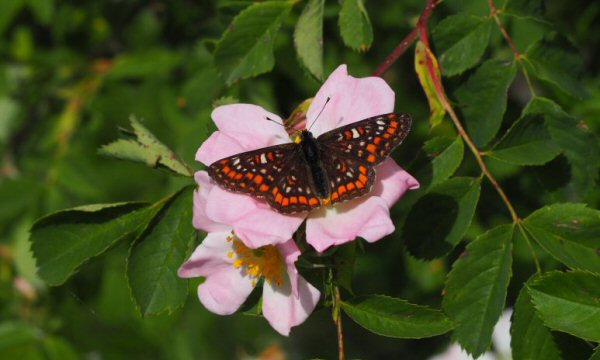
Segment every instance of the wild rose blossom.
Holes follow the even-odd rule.
[[[332,206],[327,206],[311,212],[291,215],[283,215],[270,208],[265,201],[243,194],[229,192],[217,186],[203,170],[195,175],[202,195],[194,199],[204,198],[207,202],[199,203],[195,199],[194,226],[208,232],[220,230],[207,223],[229,224],[242,242],[252,248],[287,242],[306,217],[306,239],[319,253],[332,246],[354,240],[358,235],[371,243],[395,231],[388,209],[408,190],[418,188],[420,183],[389,158],[376,167],[376,180],[372,191],[365,196]],[[320,117],[314,124],[311,130],[315,137],[335,128],[378,115],[394,111],[394,93],[384,80],[376,77],[356,78],[349,76],[345,65],[340,65],[327,79],[314,98],[306,114],[307,123],[311,125],[322,109]],[[256,105],[234,104],[216,108],[211,115],[218,129],[200,146],[195,158],[207,166],[220,159],[240,153],[291,141],[283,126],[265,120],[266,116],[281,124],[281,118]],[[324,107],[328,97],[330,102]]]
[[[287,336],[291,328],[302,323],[314,309],[320,297],[319,291],[299,275],[294,263],[301,253],[292,239],[276,245],[268,245],[255,249],[251,249],[238,239],[231,230],[223,226],[223,231],[211,232],[196,249],[188,261],[181,266],[178,273],[180,277],[205,277],[206,279],[198,288],[198,295],[201,302],[211,312],[222,315],[232,314],[241,306],[261,278],[264,278],[262,312],[272,327],[281,334]]]

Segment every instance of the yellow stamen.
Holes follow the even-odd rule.
[[[231,259],[235,253],[236,257],[232,263],[237,269],[241,268],[244,273],[252,279],[252,286],[255,286],[260,277],[264,277],[269,284],[273,284],[282,285],[283,281],[283,277],[286,273],[284,261],[276,247],[272,245],[268,245],[257,249],[252,249],[248,247],[240,240],[236,237],[229,236],[227,241],[232,241],[233,249],[228,255]]]

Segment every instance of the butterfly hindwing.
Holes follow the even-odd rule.
[[[322,155],[323,165],[327,173],[329,181],[331,203],[342,202],[356,198],[366,194],[370,191],[373,185],[375,177],[375,171],[373,167],[340,154],[331,151],[327,152],[323,151]]]
[[[297,156],[289,161],[281,175],[275,179],[271,192],[267,194],[266,199],[271,207],[281,213],[289,214],[311,210],[321,206],[320,200],[317,198],[312,189],[312,184],[309,179],[309,175],[307,167],[301,157]]]
[[[264,148],[234,155],[217,161],[211,164],[207,169],[211,178],[221,186],[231,191],[246,193],[258,197],[266,197],[271,193],[273,184],[282,176],[284,169],[290,161],[293,161],[297,145],[293,143],[288,143]]]
[[[335,129],[320,135],[317,139],[321,145],[333,151],[343,154],[349,158],[363,162],[369,166],[373,166],[382,162],[390,154],[392,150],[402,142],[410,130],[412,120],[409,114],[403,113],[391,113],[373,117],[344,126]]]

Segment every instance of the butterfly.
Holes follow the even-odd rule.
[[[208,168],[208,174],[216,183],[228,190],[248,194],[256,198],[264,198],[270,207],[283,214],[289,214],[312,210],[328,204],[338,203],[359,197],[370,192],[375,180],[375,167],[388,157],[394,148],[402,142],[409,132],[412,121],[410,115],[403,113],[390,113],[372,117],[328,131],[315,138],[309,130],[301,130],[294,142],[267,147],[230,156],[212,163]]]

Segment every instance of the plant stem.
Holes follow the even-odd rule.
[[[539,261],[531,243],[531,242],[528,237],[520,223],[517,225],[525,240],[528,246],[529,250],[533,257],[536,268],[537,273],[541,275],[542,271]]]
[[[426,24],[434,9],[443,0],[426,0],[426,4],[420,16],[416,26],[405,37],[377,68],[372,72],[372,76],[382,76],[391,66],[396,60],[402,56],[405,52],[416,40],[418,33],[418,27],[423,26]]]
[[[334,286],[335,298],[335,312],[336,316],[335,321],[337,330],[338,348],[338,360],[345,360],[344,343],[342,325],[340,305],[341,301],[340,293],[339,288],[336,283]]]
[[[518,223],[520,219],[517,214],[503,189],[494,177],[489,171],[482,157],[480,152],[474,144],[464,129],[457,116],[444,94],[440,98],[442,99],[442,103],[445,109],[450,116],[458,132],[465,142],[475,157],[480,167],[482,172],[488,179],[494,188],[495,188],[508,210],[514,223]]]
[[[511,49],[514,55],[516,61],[519,62],[526,60],[524,56],[519,52],[513,40],[508,33],[503,23],[499,17],[499,12],[495,5],[494,0],[488,0],[488,6],[490,10],[490,14],[496,23],[503,37]],[[525,67],[521,65],[521,70],[526,80],[529,89],[532,96],[535,96],[535,91],[528,73]]]

